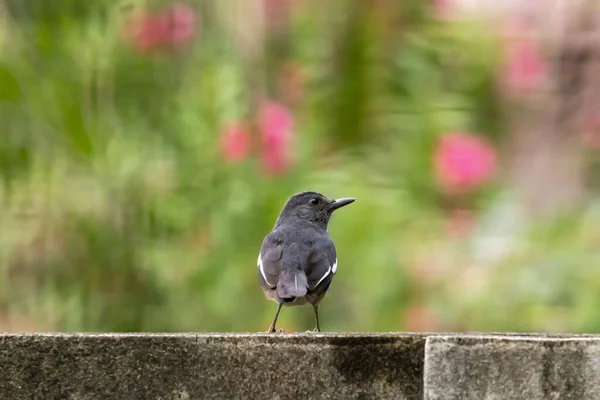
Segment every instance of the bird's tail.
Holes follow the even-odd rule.
[[[303,270],[298,270],[284,269],[281,274],[279,280],[277,287],[277,296],[284,302],[291,302],[297,297],[302,297],[306,295],[307,291],[307,278]]]
[[[294,243],[286,249],[286,254],[284,254],[283,267],[277,286],[277,297],[284,302],[289,302],[294,301],[295,298],[305,296],[307,292],[307,278],[302,266],[299,262],[298,245]]]

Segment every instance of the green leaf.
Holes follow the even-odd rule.
[[[0,102],[13,102],[19,100],[21,93],[19,85],[16,78],[12,72],[8,67],[4,65],[0,65]]]
[[[63,124],[64,131],[73,149],[80,154],[85,155],[91,155],[93,151],[93,145],[91,140],[90,133],[87,129],[83,115],[83,111],[80,105],[72,101],[63,100],[60,111]]]

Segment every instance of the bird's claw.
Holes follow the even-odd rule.
[[[275,330],[275,329],[271,327],[266,333],[285,333],[285,331],[281,328],[277,330]]]

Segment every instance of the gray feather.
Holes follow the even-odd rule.
[[[257,264],[260,285],[265,289],[271,289],[276,286],[283,268],[283,246],[276,233],[270,233],[265,239],[262,244]]]
[[[328,240],[322,241],[322,245],[313,249],[309,257],[305,267],[309,291],[308,291],[311,298],[316,298],[328,290],[335,273],[333,267],[336,261],[336,250],[333,241],[328,238]]]
[[[282,256],[283,264],[283,268],[277,286],[277,296],[281,299],[287,299],[305,296],[307,291],[307,278],[302,268],[306,257],[303,257],[303,250],[297,242],[293,242],[286,246]]]
[[[281,299],[287,299],[306,296],[307,290],[307,278],[302,270],[298,270],[284,269],[280,277],[277,287],[277,296]]]

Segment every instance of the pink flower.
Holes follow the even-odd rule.
[[[495,165],[495,151],[487,142],[480,138],[464,133],[450,133],[444,135],[440,138],[434,153],[434,164],[437,180],[442,189],[451,193],[462,193],[470,191],[490,177],[494,171]]]
[[[132,16],[126,23],[123,29],[123,38],[130,43],[140,52],[144,53],[167,49],[174,49],[189,41],[194,36],[196,25],[196,16],[192,8],[187,5],[180,3],[176,3],[168,9],[160,12],[152,13],[144,11]]]
[[[281,104],[271,101],[267,101],[261,108],[259,116],[259,127],[261,135],[261,162],[263,170],[269,175],[278,175],[287,171],[291,165],[290,149],[292,136],[292,116],[289,110]]]
[[[240,123],[230,123],[224,127],[221,133],[221,152],[222,156],[227,163],[231,164],[239,162],[245,159],[248,155],[250,150],[251,136],[250,134],[244,125]]]
[[[521,20],[509,21],[504,33],[508,36],[505,49],[504,60],[502,71],[502,80],[508,93],[512,95],[529,92],[540,87],[542,84],[547,72],[547,67],[540,48],[539,44],[535,38],[533,30],[526,21]]]
[[[268,101],[261,106],[259,117],[259,126],[263,134],[264,140],[271,142],[277,142],[290,136],[291,135],[292,121],[292,117],[290,111],[284,106],[279,103],[272,101]]]
[[[181,3],[176,3],[166,13],[164,17],[170,19],[170,36],[168,40],[172,46],[178,46],[187,42],[194,36],[196,25],[196,15],[193,9],[189,5]]]
[[[508,47],[506,56],[507,60],[504,72],[505,76],[505,82],[509,90],[522,91],[530,91],[539,87],[545,72],[545,64],[542,58],[538,47],[535,42],[528,40],[524,40],[512,44]]]
[[[146,12],[142,12],[132,17],[125,24],[122,34],[123,38],[131,43],[139,52],[144,53],[156,50],[162,47],[164,39],[168,32],[168,21]]]

